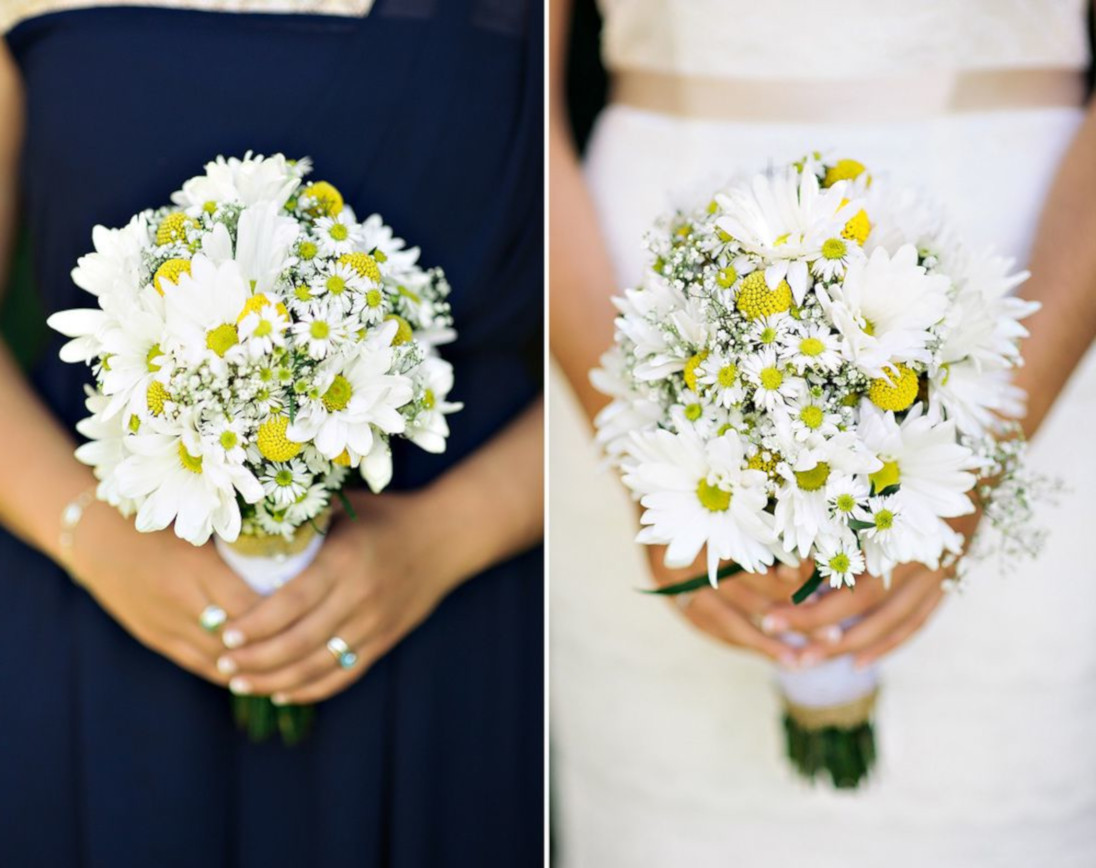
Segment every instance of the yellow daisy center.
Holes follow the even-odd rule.
[[[692,391],[697,391],[697,371],[708,356],[708,350],[704,349],[695,354],[686,361],[683,374],[686,385]]]
[[[840,573],[845,573],[850,569],[851,563],[849,557],[846,553],[842,552],[837,554],[828,561],[828,565],[833,572]]]
[[[837,496],[835,503],[837,510],[843,513],[849,513],[856,507],[856,499],[850,494],[844,493]]]
[[[865,211],[862,209],[846,222],[842,232],[842,237],[848,240],[854,240],[863,246],[871,230],[872,225]]]
[[[258,293],[250,297],[246,302],[237,319],[237,324],[242,322],[245,317],[252,313],[258,313],[264,308],[272,304],[271,300],[264,293]],[[288,319],[289,315],[288,310],[282,302],[277,302],[275,307],[279,314]]]
[[[821,408],[814,405],[807,405],[800,410],[799,415],[800,420],[809,428],[813,430],[818,428],[822,425],[824,418],[824,414]]]
[[[865,166],[861,163],[852,159],[841,159],[833,166],[827,169],[825,176],[822,182],[822,186],[827,188],[832,186],[839,181],[846,180],[852,180],[856,178],[865,171]]]
[[[153,380],[150,384],[146,392],[146,403],[149,411],[155,416],[159,416],[163,414],[165,407],[165,403],[171,399],[170,395],[164,385],[158,381]]]
[[[336,241],[343,241],[347,239],[349,234],[348,227],[342,223],[337,222],[332,224],[328,230],[329,236]]]
[[[366,305],[371,308],[377,308],[381,306],[383,299],[381,292],[378,290],[374,289],[368,291],[365,297]]]
[[[917,398],[919,385],[917,374],[904,364],[898,364],[895,371],[886,371],[884,377],[872,380],[868,394],[869,400],[881,409],[898,412],[910,408]]]
[[[300,453],[303,444],[292,441],[287,438],[286,433],[289,423],[288,416],[272,416],[259,427],[256,440],[260,453],[269,460],[279,462],[288,461]]]
[[[799,350],[802,355],[810,357],[816,357],[822,354],[825,349],[824,343],[819,339],[815,337],[808,337],[801,340],[799,344]]]
[[[325,284],[327,291],[333,295],[341,295],[346,289],[346,282],[344,278],[338,275],[330,275],[327,279]]]
[[[892,486],[900,484],[900,471],[898,463],[892,460],[890,461],[884,461],[883,466],[877,471],[869,475],[869,479],[876,493],[880,492]]]
[[[178,448],[180,463],[183,468],[193,473],[198,474],[202,472],[203,459],[199,456],[194,456],[189,453],[184,444],[180,440]]]
[[[164,294],[163,282],[167,281],[172,284],[177,285],[182,274],[191,275],[191,264],[189,260],[178,258],[173,258],[164,262],[156,271],[153,278],[154,287],[160,295]]]
[[[314,242],[305,240],[299,245],[298,252],[301,259],[306,260],[311,260],[318,254],[318,247]]]
[[[731,500],[731,493],[708,483],[706,479],[701,479],[698,484],[696,491],[699,503],[711,512],[721,512],[728,510]]]
[[[717,284],[721,287],[728,288],[732,286],[737,281],[737,272],[733,267],[729,266],[719,270],[716,279]]]
[[[153,373],[161,370],[162,366],[153,361],[164,353],[159,344],[154,344],[149,350],[146,356],[146,364],[148,371]]]
[[[337,215],[343,210],[344,200],[339,190],[331,184],[325,181],[318,181],[307,185],[300,197],[308,200],[309,206],[307,210],[315,216],[327,215],[333,217]]]
[[[351,465],[351,459],[348,452],[345,448],[339,455],[332,459],[333,463],[339,466],[348,467]]]
[[[231,324],[223,324],[207,332],[206,341],[207,347],[222,358],[229,349],[238,343],[238,334],[236,326]]]
[[[737,365],[730,363],[721,368],[718,373],[717,377],[719,385],[724,388],[729,388],[734,384],[737,376]]]
[[[140,418],[135,414],[131,414],[129,418],[128,425],[129,431],[132,433],[137,433],[140,428]]]
[[[308,285],[302,284],[294,288],[294,295],[297,300],[302,302],[306,302],[312,299],[311,289]]]
[[[425,389],[422,401],[423,409],[432,410],[436,405],[436,397],[434,392],[430,389]]]
[[[755,271],[746,276],[740,285],[736,303],[737,309],[749,319],[755,319],[789,310],[793,299],[790,287],[785,279],[781,281],[776,288],[770,289],[766,283],[763,271]]]
[[[798,487],[802,490],[810,492],[818,491],[825,485],[829,478],[830,474],[830,466],[825,462],[819,462],[815,467],[809,470],[801,471],[796,471],[795,475]]]
[[[874,514],[874,518],[875,526],[881,530],[886,530],[893,527],[894,519],[894,515],[892,511],[886,509],[882,509]]]
[[[353,394],[352,387],[348,379],[342,375],[337,375],[330,386],[322,397],[322,401],[327,410],[331,412],[345,410]]]
[[[219,440],[221,447],[227,451],[235,449],[239,442],[239,437],[233,430],[225,430],[220,436]]]
[[[761,370],[760,375],[760,382],[763,389],[770,390],[774,390],[779,389],[783,381],[783,374],[777,367],[768,367]]]
[[[352,252],[341,255],[338,260],[339,264],[350,266],[359,276],[367,278],[378,284],[381,280],[381,274],[376,259],[371,255],[359,252]]]
[[[318,340],[324,340],[330,335],[330,328],[327,322],[320,320],[314,320],[310,325],[309,333],[312,338]]]
[[[847,252],[847,246],[843,240],[836,238],[830,238],[823,243],[821,250],[822,256],[829,260],[838,260],[845,256]]]
[[[693,403],[686,406],[684,411],[686,418],[690,421],[695,422],[701,418],[703,410],[702,406],[698,403]]]
[[[409,323],[403,318],[397,315],[393,314],[385,317],[385,321],[396,321],[398,325],[396,332],[392,340],[392,345],[397,346],[405,344],[409,342],[413,339],[413,332]]]

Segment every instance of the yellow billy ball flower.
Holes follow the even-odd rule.
[[[309,204],[308,211],[315,216],[336,216],[343,210],[344,200],[338,189],[326,181],[318,181],[307,185],[300,197],[307,200]]]
[[[173,212],[165,217],[158,227],[155,238],[156,244],[160,246],[173,243],[186,241],[187,226],[198,226],[197,221],[182,212]]]
[[[919,387],[917,374],[906,365],[898,364],[893,371],[889,370],[885,372],[885,377],[872,380],[868,394],[869,400],[882,410],[901,411],[909,408],[917,399]]]
[[[865,170],[865,166],[861,163],[852,159],[841,159],[833,166],[827,169],[825,176],[822,182],[822,186],[827,188],[832,186],[839,181],[848,180],[852,180],[860,176]]]
[[[346,265],[353,269],[359,276],[368,278],[378,284],[381,280],[381,274],[376,259],[368,254],[357,252],[352,252],[341,255],[338,260],[339,264]]]
[[[185,274],[189,276],[191,272],[191,264],[189,260],[178,258],[173,258],[164,262],[156,271],[153,278],[154,287],[160,295],[164,295],[164,280],[176,286],[181,275]]]
[[[259,293],[250,297],[246,302],[237,319],[237,324],[241,323],[249,314],[260,312],[263,308],[272,304],[271,300],[264,293]],[[287,319],[289,318],[289,313],[283,302],[277,302],[275,305],[276,309],[281,315]]]
[[[759,451],[748,459],[747,465],[750,470],[755,470],[763,472],[772,477],[775,473],[777,465],[781,459],[780,455],[774,452],[764,451]]]
[[[392,340],[392,345],[397,346],[405,344],[409,342],[413,339],[413,332],[409,323],[403,318],[394,314],[392,314],[385,317],[385,321],[396,321],[398,325],[396,332]]]
[[[708,356],[708,350],[704,349],[695,354],[686,361],[683,374],[685,382],[689,389],[695,392],[697,391],[697,372],[700,366]]]
[[[286,433],[289,423],[288,417],[280,415],[271,417],[260,426],[257,435],[257,443],[260,453],[270,461],[283,462],[288,461],[300,453],[303,444],[292,441],[287,438]]]
[[[700,503],[711,512],[720,512],[728,510],[731,502],[731,492],[709,484],[706,479],[701,479],[697,487],[697,496]]]
[[[165,402],[171,400],[170,395],[164,385],[158,381],[153,380],[148,387],[146,394],[146,404],[150,412],[155,416],[159,416],[163,414],[165,407]]]
[[[736,301],[736,308],[749,319],[757,319],[774,314],[787,311],[791,308],[793,299],[789,284],[782,279],[776,288],[769,289],[762,271],[753,271],[742,280]]]
[[[842,231],[842,237],[848,240],[854,240],[863,246],[871,230],[872,225],[865,211],[861,209],[851,218],[846,223]]]

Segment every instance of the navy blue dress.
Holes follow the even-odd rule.
[[[68,277],[96,225],[120,226],[142,208],[167,203],[170,193],[216,154],[271,153],[312,156],[317,178],[335,182],[360,216],[376,211],[448,274],[460,340],[446,350],[458,376],[453,398],[464,401],[446,455],[430,456],[412,447],[397,451],[394,488],[420,486],[485,443],[541,391],[542,243],[542,11],[533,0],[378,0],[369,17],[213,13],[137,7],[95,8],[36,16],[17,25],[6,37],[25,82],[28,124],[21,178],[24,221],[30,233],[36,286],[47,313],[89,303]],[[347,691],[322,705],[313,736],[299,748],[250,744],[231,725],[227,695],[141,646],[49,561],[0,531],[0,865],[21,868],[228,866],[533,866],[542,860],[542,555],[533,551],[474,578],[449,596],[431,617]],[[59,419],[72,426],[81,416],[85,368],[60,363],[55,339],[30,372],[36,391]]]

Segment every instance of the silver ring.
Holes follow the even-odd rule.
[[[345,641],[341,637],[335,636],[328,641],[326,646],[328,651],[332,654],[339,666],[344,669],[349,669],[357,662],[358,658],[357,654],[351,650]]]
[[[214,604],[209,604],[201,613],[199,617],[199,623],[204,630],[211,633],[215,632],[227,621],[227,615],[224,609]]]

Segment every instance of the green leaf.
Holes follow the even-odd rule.
[[[817,567],[809,579],[793,594],[792,599],[796,605],[800,604],[819,588],[822,582],[822,577]]]
[[[856,519],[850,519],[848,525],[852,530],[857,531],[869,529],[875,527],[874,523]]]
[[[705,574],[682,582],[653,589],[642,589],[642,593],[654,595],[671,596],[695,591],[710,585],[709,577]],[[742,572],[743,568],[737,564],[730,564],[718,570],[716,577],[718,582]]]
[[[336,494],[348,516],[353,520],[356,520],[358,516],[345,492],[341,489],[339,489]]]
[[[896,494],[900,491],[900,484],[893,484],[876,493],[879,496],[888,496]]]

